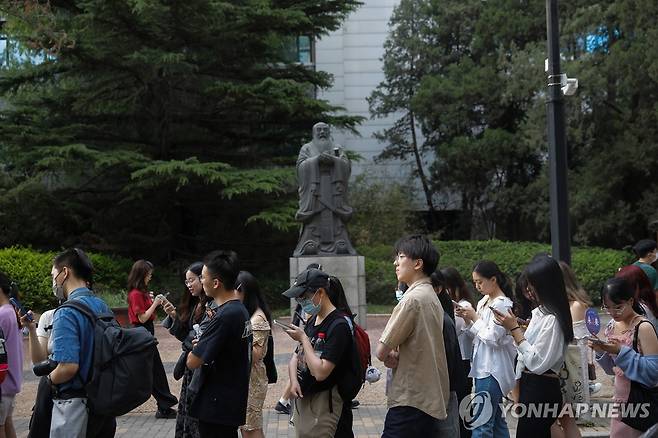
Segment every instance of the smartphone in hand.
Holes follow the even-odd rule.
[[[275,320],[273,320],[273,323],[279,326],[285,330],[293,330],[296,328],[292,326],[285,323]]]
[[[20,301],[13,297],[9,298],[9,300],[12,305],[18,312],[20,317],[27,315],[27,319],[29,322],[33,322],[33,318],[32,315],[28,314],[26,309],[24,308],[20,302]]]
[[[588,336],[587,339],[593,343],[598,344],[606,344],[606,341],[605,341],[601,339],[596,336]]]

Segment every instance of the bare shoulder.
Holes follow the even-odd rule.
[[[585,303],[575,300],[570,303],[570,312],[574,321],[579,321],[584,319],[586,311],[587,311],[588,307]]]
[[[644,339],[657,339],[658,341],[658,335],[656,334],[656,330],[651,322],[647,323],[649,324],[645,323],[639,324],[638,332],[638,336]],[[649,321],[647,320],[645,319],[645,321]]]

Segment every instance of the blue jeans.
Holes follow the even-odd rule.
[[[503,396],[499,384],[493,376],[489,376],[481,379],[475,379],[475,392],[488,392],[493,409],[491,417],[487,422],[476,428],[472,432],[472,438],[510,438],[508,427],[505,419],[500,408],[500,404]]]

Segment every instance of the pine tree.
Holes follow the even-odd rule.
[[[356,118],[334,115],[338,109],[314,98],[312,90],[330,86],[331,77],[287,57],[287,44],[299,36],[315,39],[339,27],[345,16],[359,5],[357,0],[300,1],[296,0],[84,0],[40,2],[36,1],[2,3],[0,15],[7,16],[6,33],[32,53],[47,54],[44,63],[21,62],[2,72],[0,91],[7,105],[1,114],[0,143],[4,173],[1,216],[2,244],[60,245],[81,242],[101,249],[148,250],[168,256],[199,251],[194,236],[205,233],[217,240],[243,228],[245,221],[261,219],[284,230],[293,227],[291,201],[294,190],[294,157],[316,121],[323,120],[350,130],[359,122]]]

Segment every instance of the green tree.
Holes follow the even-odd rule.
[[[293,165],[299,146],[310,136],[310,127],[320,119],[353,130],[358,118],[334,115],[338,109],[313,97],[312,89],[329,87],[332,77],[286,57],[290,37],[305,36],[315,39],[339,27],[345,16],[359,5],[358,0],[326,0],[319,2],[284,0],[86,0],[34,2],[2,2],[0,15],[7,17],[6,31],[9,37],[34,53],[47,54],[44,63],[20,62],[1,72],[0,92],[7,105],[0,113],[0,155],[4,165],[1,186],[0,244],[66,245],[79,242],[98,249],[157,255],[164,259],[195,254],[219,244],[236,244],[229,236],[245,233],[245,222],[252,217],[251,232],[263,235],[258,219],[288,230],[291,222],[280,213],[287,212],[294,192]]]
[[[385,80],[377,86],[368,99],[371,114],[373,118],[397,117],[391,127],[375,134],[376,138],[388,144],[382,153],[378,156],[378,160],[413,160],[414,173],[418,178],[422,187],[429,214],[428,229],[433,230],[436,226],[436,211],[429,179],[424,168],[425,154],[429,148],[423,140],[412,103],[422,79],[428,72],[432,63],[433,42],[431,15],[428,11],[432,3],[428,0],[402,0],[395,8],[389,23],[390,31],[384,46],[385,50],[383,58]]]

